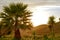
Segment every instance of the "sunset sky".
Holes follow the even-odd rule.
[[[48,17],[52,15],[54,15],[55,16],[57,21],[58,21],[58,19],[60,16],[60,0],[0,0],[0,11],[2,11],[3,7],[3,6],[7,5],[11,3],[16,3],[20,2],[18,3],[22,2],[26,4],[28,4],[28,9],[29,9],[33,12],[32,14],[33,16],[32,15],[32,20],[30,21],[32,21],[34,26],[36,26],[42,24],[46,24],[48,21]]]

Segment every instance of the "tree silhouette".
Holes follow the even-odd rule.
[[[55,21],[54,20],[55,18],[56,17],[53,16],[49,17],[48,25],[49,23],[49,28],[52,34],[52,40],[53,40],[54,36],[54,25]]]
[[[60,19],[59,17],[59,21],[60,23]]]
[[[15,31],[15,34],[14,37],[16,38],[16,40],[20,40],[21,38],[20,30],[18,30],[22,28],[23,29],[29,28],[30,29],[30,27],[32,27],[32,23],[31,23],[29,17],[32,16],[31,13],[29,10],[27,10],[27,5],[22,3],[17,3],[17,4],[14,4],[14,3],[10,4],[9,6],[4,6],[3,12],[5,16],[3,18],[5,18],[5,19],[8,18],[9,19],[9,22],[8,23],[11,22],[10,25],[13,25],[9,27],[13,27],[14,30]],[[6,16],[6,17],[5,17]],[[8,17],[7,16],[8,16]],[[11,20],[10,20],[11,19]],[[7,20],[6,20],[7,21]],[[6,23],[7,23],[7,22]]]

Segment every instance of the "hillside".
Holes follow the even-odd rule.
[[[38,25],[40,26],[35,27],[33,31],[35,31],[37,35],[42,35],[49,34],[50,31],[49,30],[48,25],[44,24],[42,25]]]
[[[34,27],[30,30],[26,29],[27,30],[21,30],[21,34],[26,36],[27,35],[28,36],[32,34],[34,32],[38,35],[42,36],[46,34],[49,35],[50,35],[50,31],[48,25],[47,24],[44,24],[40,25],[36,27]],[[56,22],[58,23],[55,23],[54,27],[54,31],[55,35],[59,36],[60,34],[60,22]]]
[[[50,32],[49,28],[47,24],[44,24],[40,25],[36,27],[35,27],[33,31],[37,32],[36,33],[36,34],[41,35],[45,35],[45,34],[49,35],[50,33]],[[58,35],[56,36],[60,35],[60,22],[56,22],[58,23],[55,23],[54,27],[54,31],[55,35]]]

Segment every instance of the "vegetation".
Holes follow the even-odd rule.
[[[32,26],[31,22],[30,21],[29,17],[32,16],[30,11],[28,10],[27,9],[27,5],[22,3],[19,3],[15,4],[13,3],[8,6],[4,6],[3,12],[0,14],[0,18],[4,18],[1,20],[4,21],[3,24],[3,26],[8,27],[8,29],[13,28],[15,32],[15,33],[14,37],[18,40],[22,39],[21,38],[20,30],[21,28],[24,29],[29,28],[29,30]],[[4,32],[4,34],[5,34],[5,33]]]
[[[23,4],[23,3],[17,3],[15,4],[15,3],[11,3],[11,4],[9,4],[8,6],[5,6],[3,7],[3,12],[0,12],[0,18],[1,18],[1,21],[0,21],[0,40],[60,40],[59,38],[60,38],[60,36],[59,37],[55,37],[55,33],[54,33],[54,25],[55,25],[55,22],[54,19],[56,18],[54,16],[51,16],[51,17],[50,16],[48,21],[48,25],[41,25],[41,28],[40,29],[36,29],[39,30],[39,31],[41,34],[37,34],[35,30],[34,31],[32,30],[33,28],[32,27],[33,27],[32,22],[30,21],[30,18],[32,16],[32,12],[30,12],[30,10],[27,9],[28,6],[27,4]],[[31,31],[32,30],[34,32],[30,35],[29,33],[28,36],[24,36],[23,37],[21,36],[21,30],[24,30],[25,31],[26,29],[29,29]],[[49,34],[51,34],[51,35],[49,35],[46,33],[44,34],[41,32],[42,30],[40,30],[41,29],[43,28],[44,31],[45,32],[45,30],[47,30],[47,28],[49,28],[50,32]],[[59,22],[60,22],[60,18],[59,18]],[[45,26],[49,26],[45,28]],[[14,33],[14,35],[11,34]],[[41,36],[42,33],[43,35]],[[49,36],[51,36],[51,38]],[[8,35],[10,35],[8,36]],[[32,29],[31,28],[32,28]],[[49,32],[49,31],[48,31]],[[27,32],[28,33],[28,32]],[[31,32],[30,33],[31,33]],[[13,36],[13,37],[12,36]]]
[[[51,31],[52,36],[52,40],[53,40],[54,36],[55,38],[54,30],[54,26],[53,26],[55,23],[54,19],[56,18],[54,16],[50,16],[52,17],[49,17],[49,23],[48,21],[50,31]]]

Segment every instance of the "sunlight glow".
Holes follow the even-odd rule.
[[[33,13],[32,16],[33,14],[32,18],[31,22],[32,21],[34,26],[37,26],[42,24],[46,24],[48,20],[49,15],[47,11],[45,10],[49,8],[43,7],[38,6],[36,7],[35,7],[31,9]]]

